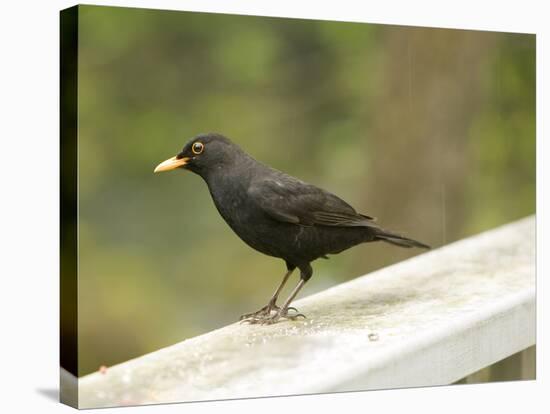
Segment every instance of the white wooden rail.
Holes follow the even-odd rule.
[[[81,408],[313,393],[448,384],[535,344],[535,218],[529,217],[519,221],[443,247],[329,289],[298,301],[295,305],[309,317],[305,321],[288,321],[268,326],[234,324],[109,368],[105,373],[98,372],[79,379],[78,401]]]

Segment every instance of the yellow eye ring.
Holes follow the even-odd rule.
[[[197,155],[201,154],[203,152],[204,148],[204,144],[201,144],[203,143],[196,141],[192,146],[192,152]]]

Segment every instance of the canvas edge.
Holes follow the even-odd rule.
[[[78,209],[77,152],[78,110],[77,106],[78,88],[78,5],[60,11],[59,27],[60,61],[60,247],[60,381],[59,394],[60,402],[78,409],[78,286],[77,213]]]

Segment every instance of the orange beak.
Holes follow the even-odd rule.
[[[186,157],[178,159],[176,156],[164,161],[157,166],[154,170],[154,173],[172,170],[183,166],[186,165],[189,160],[189,157]]]

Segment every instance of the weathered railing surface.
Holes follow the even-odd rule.
[[[535,344],[535,217],[528,218],[429,252],[298,301],[295,305],[308,316],[307,320],[284,322],[269,326],[234,324],[110,368],[104,373],[95,373],[79,379],[79,405],[83,408],[89,407],[232,398],[447,384]]]

